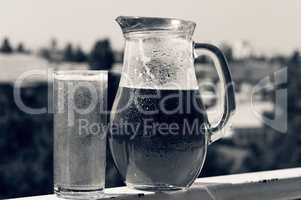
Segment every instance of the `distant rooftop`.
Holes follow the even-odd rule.
[[[83,69],[87,69],[87,65],[83,64],[64,63],[58,64],[49,64],[46,60],[35,55],[28,55],[16,54],[8,55],[0,54],[0,71],[1,69],[0,78],[0,82],[6,82],[13,83],[17,78],[21,78],[21,75],[26,75],[27,79],[26,80],[30,82],[39,81],[47,81],[47,77],[46,74],[48,69],[52,69],[57,70],[57,69],[64,70],[74,69],[78,70]],[[39,70],[39,74],[40,73],[44,74],[42,75],[30,75],[31,71],[34,74],[36,74],[38,71],[35,70]]]
[[[262,117],[264,112],[271,111],[273,111],[274,107],[273,103],[272,102],[264,101],[256,101],[252,103],[250,101],[246,102],[238,102],[237,104],[237,108],[235,113],[232,117],[230,122],[232,130],[233,129],[248,129],[259,128],[263,127],[264,123],[264,121]],[[209,109],[208,112],[209,119],[212,120],[218,119],[219,116],[222,109],[217,106],[216,106]],[[230,128],[229,131],[227,129],[225,137],[231,137],[233,133]]]

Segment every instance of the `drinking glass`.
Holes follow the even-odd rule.
[[[107,99],[107,85],[108,75],[107,71],[93,71],[88,70],[84,71],[60,71],[54,72],[53,94],[54,110],[54,191],[60,198],[85,199],[98,198],[102,193],[105,184],[106,138],[106,133],[107,119],[106,115]]]

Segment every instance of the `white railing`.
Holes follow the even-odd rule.
[[[113,196],[115,200],[190,200],[284,200],[301,198],[301,168],[293,168],[289,169],[250,173],[222,176],[203,178],[198,179],[188,191],[180,191],[161,193],[143,192],[122,187],[106,189],[103,199],[112,199]],[[59,200],[55,195],[44,195],[46,196],[41,196],[22,198],[15,200]]]

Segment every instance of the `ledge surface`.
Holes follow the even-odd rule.
[[[284,200],[301,198],[301,168],[290,168],[292,169],[287,169],[250,173],[222,176],[203,178],[197,179],[191,188],[186,191],[178,191],[163,193],[158,193],[146,192],[130,189],[126,187],[110,188],[105,190],[105,193],[103,199],[112,199],[114,196],[114,200],[185,200],[253,200]],[[44,196],[40,196],[20,198],[15,200],[59,200],[55,195],[46,195]]]

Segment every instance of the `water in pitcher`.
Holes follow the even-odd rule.
[[[187,188],[199,173],[204,161],[207,145],[204,125],[207,119],[203,105],[199,95],[192,58],[192,47],[182,35],[174,35],[171,39],[167,33],[162,32],[151,36],[146,33],[132,34],[126,44],[126,54],[120,84],[111,115],[111,132],[110,143],[114,159],[118,168],[125,180],[127,185],[144,190],[166,190]]]
[[[118,111],[112,114],[111,121],[111,132],[110,143],[117,166],[129,186],[133,185],[137,188],[152,190],[152,186],[163,189],[174,188],[185,188],[199,173],[203,165],[207,144],[203,125],[207,118],[206,118],[198,90],[177,90],[173,89],[161,90],[120,87],[115,102],[113,110]]]
[[[116,19],[122,30],[125,40],[124,60],[118,92],[111,112],[111,128],[110,141],[113,158],[127,185],[140,189],[156,191],[162,191],[174,189],[181,189],[189,187],[197,177],[203,165],[208,144],[220,138],[219,131],[225,126],[235,109],[234,91],[230,73],[225,59],[221,51],[213,45],[193,42],[192,37],[196,24],[192,21],[170,18],[142,17],[121,16]],[[219,77],[222,81],[222,88],[224,92],[224,111],[219,121],[215,126],[209,123],[203,104],[200,98],[198,83],[194,66],[195,56],[199,56],[202,50],[209,52],[214,61]]]
[[[69,76],[64,74],[55,76],[54,89],[54,107],[55,111],[54,116],[54,178],[55,190],[58,195],[66,196],[68,192],[90,192],[102,190],[104,186],[106,151],[106,142],[105,135],[100,126],[106,124],[106,117],[99,112],[103,110],[104,102],[101,98],[103,94],[100,77],[85,77],[73,75]]]

